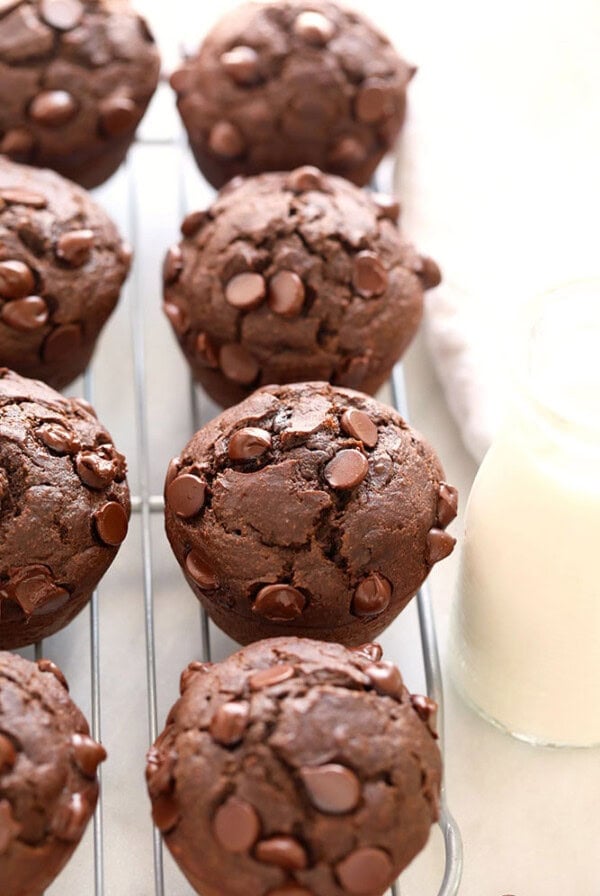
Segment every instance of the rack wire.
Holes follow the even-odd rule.
[[[155,601],[153,571],[154,546],[152,536],[152,518],[164,512],[163,496],[152,493],[150,471],[150,439],[148,418],[147,369],[146,345],[144,335],[144,299],[138,265],[134,264],[129,289],[129,334],[133,371],[134,413],[138,490],[132,499],[132,512],[139,520],[145,644],[145,664],[148,742],[155,740],[159,730],[157,679],[159,672],[155,623]],[[428,694],[438,703],[440,740],[443,750],[443,690],[433,611],[427,587],[423,586],[417,594],[417,603],[424,672]],[[457,896],[462,872],[462,846],[459,828],[449,809],[444,786],[441,795],[441,814],[439,822],[444,842],[444,873],[436,896]],[[91,734],[100,741],[102,734],[102,715],[100,623],[101,604],[98,589],[92,597],[89,613],[90,685]],[[108,896],[105,878],[105,815],[101,788],[101,794],[93,820],[93,888],[88,890],[90,896]],[[128,232],[135,251],[139,247],[140,223],[136,200],[135,165],[129,161],[125,177],[128,193]],[[189,381],[189,400],[192,429],[196,430],[210,419],[214,409],[199,388]],[[152,830],[154,896],[170,896],[165,887],[165,868],[162,842],[158,830]],[[405,384],[401,365],[396,365],[390,384],[395,407],[407,419],[408,413]],[[200,609],[199,652],[203,661],[210,661],[213,655],[210,624],[205,611]],[[164,137],[141,137],[140,145],[147,147],[157,145],[173,147],[178,152],[188,154],[180,133]],[[182,175],[179,179],[179,211],[182,217],[190,209],[185,179]],[[94,403],[94,375],[91,368],[84,377],[84,397]],[[36,659],[44,655],[44,643],[35,644]],[[396,881],[391,890],[392,896],[400,896],[400,883]],[[386,168],[389,192],[391,167]],[[146,890],[140,890],[140,896],[151,896]],[[65,893],[58,883],[59,893]]]

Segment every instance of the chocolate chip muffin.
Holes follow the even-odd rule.
[[[6,652],[0,652],[0,879],[2,896],[41,896],[64,866],[77,846],[93,813],[98,795],[97,767],[107,757],[104,748],[92,739],[86,719],[69,697],[67,684],[60,670],[50,660],[40,660],[37,664]]]
[[[190,585],[216,624],[240,644],[280,634],[301,635],[355,645],[371,639],[381,632],[407,604],[436,562],[450,554],[456,540],[443,530],[456,515],[457,491],[445,482],[442,468],[433,450],[392,409],[360,393],[319,383],[267,387],[225,412],[199,431],[169,467],[165,488],[167,536]]]
[[[130,506],[125,459],[116,449],[108,432],[96,418],[93,409],[83,400],[66,399],[42,383],[25,379],[0,367],[0,648],[15,648],[38,641],[65,626],[87,603],[96,585],[111,564],[127,532]]]
[[[384,154],[392,147],[404,122],[407,85],[416,70],[399,57],[386,37],[361,16],[327,0],[278,0],[268,3],[247,3],[226,15],[208,35],[197,53],[170,77],[198,165],[208,181],[219,188],[236,174],[250,175],[268,171],[289,170],[307,163],[344,176],[361,186],[367,183]]]
[[[340,178],[326,175],[314,168],[300,168],[291,173],[272,173],[234,182],[223,190],[208,211],[191,213],[182,224],[183,241],[169,250],[164,267],[164,308],[195,376],[215,400],[226,406],[241,400],[259,385],[317,379],[328,380],[372,393],[388,378],[392,367],[410,343],[421,319],[424,289],[437,284],[441,278],[436,263],[419,255],[400,233],[396,224],[398,205],[392,198],[367,193]]]
[[[181,698],[171,710],[166,728],[148,754],[147,778],[155,822],[189,882],[204,896],[380,896],[425,844],[432,824],[437,818],[442,765],[434,728],[435,703],[426,697],[410,696],[395,665],[382,661],[379,645],[364,645],[356,651],[307,639],[279,638],[253,644],[218,665],[192,663],[181,677]]]
[[[82,373],[89,362],[101,330],[116,305],[130,266],[131,253],[108,216],[85,191],[50,171],[41,171],[0,159],[0,366],[7,366],[26,376],[42,379],[56,388],[62,388]]]
[[[112,175],[123,161],[136,129],[157,86],[159,71],[159,57],[146,22],[135,13],[127,0],[0,0],[0,151],[17,161],[51,168],[89,188],[96,186]]]

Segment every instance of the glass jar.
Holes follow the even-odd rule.
[[[580,746],[600,745],[600,280],[587,280],[564,286],[541,297],[531,307],[516,354],[516,369],[505,419],[476,476],[466,510],[466,525],[450,634],[451,674],[464,697],[483,715],[517,737],[541,744]]]

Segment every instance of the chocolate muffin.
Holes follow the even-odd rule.
[[[290,170],[307,163],[344,176],[361,186],[367,183],[384,154],[392,148],[404,121],[407,85],[416,70],[399,57],[387,38],[362,16],[326,0],[278,0],[268,3],[246,3],[223,17],[204,41],[198,52],[171,76],[171,84],[177,94],[178,106],[200,169],[208,181],[219,188],[236,174],[250,175],[270,171]]]
[[[38,641],[64,627],[87,603],[96,585],[111,564],[127,532],[130,506],[125,459],[116,449],[109,434],[96,418],[93,409],[84,400],[66,399],[42,383],[25,379],[0,367],[0,648],[15,648]]]
[[[360,393],[320,383],[265,387],[236,407],[227,410],[197,433],[169,467],[165,488],[167,536],[192,589],[217,625],[240,644],[280,634],[301,635],[355,645],[371,639],[381,632],[407,604],[436,562],[451,553],[456,540],[443,530],[456,514],[457,490],[445,483],[442,468],[434,452],[395,411]]]
[[[50,660],[40,660],[37,664],[6,652],[0,652],[0,879],[2,896],[41,896],[67,862],[78,844],[93,813],[98,795],[97,767],[106,757],[105,749],[91,738],[87,721],[68,695],[68,686],[60,670]]]
[[[56,388],[64,387],[82,373],[90,360],[99,334],[115,306],[130,267],[131,253],[108,216],[85,191],[52,172],[33,169],[0,158],[0,366],[7,366],[26,376],[42,379]]]
[[[182,222],[183,241],[169,250],[164,267],[164,309],[195,375],[212,397],[225,406],[241,400],[258,385],[316,379],[328,380],[372,393],[381,386],[415,334],[422,315],[423,290],[440,282],[440,272],[434,262],[419,255],[397,229],[398,204],[391,198],[367,193],[344,180],[308,167],[289,173],[272,173],[234,182],[224,189],[207,212],[194,212]]]
[[[380,896],[427,842],[431,824],[438,818],[441,760],[434,729],[435,702],[409,694],[395,665],[382,661],[379,645],[365,645],[357,651],[305,639],[279,638],[253,644],[218,665],[192,663],[181,677],[181,698],[170,711],[166,728],[148,754],[147,778],[155,822],[189,882],[204,896]]]
[[[134,137],[136,129],[157,86],[160,62],[153,38],[145,21],[134,12],[127,0],[0,0],[0,151],[18,161],[51,168],[89,188],[96,186],[112,175],[122,162]]]

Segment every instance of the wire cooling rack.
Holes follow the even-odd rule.
[[[46,896],[187,896],[193,893],[163,848],[159,834],[151,825],[143,780],[144,750],[160,731],[165,713],[177,696],[176,685],[180,671],[193,659],[209,660],[227,655],[235,646],[213,627],[202,609],[198,623],[196,603],[169,553],[162,530],[162,480],[168,459],[218,410],[193,383],[159,311],[160,265],[166,246],[177,238],[179,223],[189,209],[205,206],[211,195],[192,164],[163,85],[127,164],[97,196],[128,236],[135,250],[134,268],[120,308],[108,327],[92,368],[72,391],[93,403],[129,460],[132,495],[132,519],[129,536],[112,568],[91,600],[90,608],[61,633],[34,647],[35,657],[49,656],[63,666],[70,681],[73,696],[89,717],[93,736],[107,745],[110,759],[101,770],[101,795],[92,824],[76,854]],[[443,690],[434,619],[427,587],[421,588],[416,599],[422,668],[428,694],[439,704],[440,743],[443,747]],[[461,835],[442,790],[440,826],[442,837],[438,860],[441,882],[431,892],[440,896],[457,895],[462,871]],[[402,367],[397,365],[390,384],[392,402],[404,417],[408,416]],[[396,651],[398,629],[411,611],[405,611],[382,639],[394,646],[385,653],[406,671],[402,650]],[[423,890],[405,889],[404,876],[391,889],[392,896],[425,896]],[[391,169],[383,169],[379,189],[391,186]],[[415,644],[414,631],[398,638]]]

